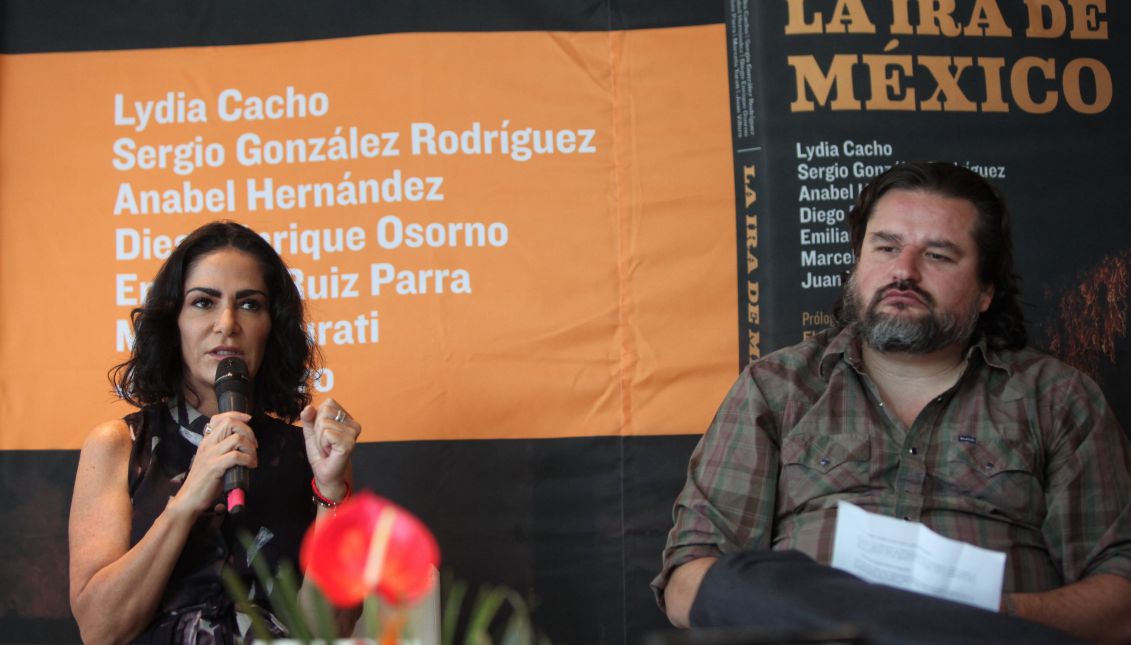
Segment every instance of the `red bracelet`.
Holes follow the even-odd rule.
[[[345,482],[346,492],[341,500],[335,501],[326,498],[319,490],[316,484],[316,479],[312,477],[311,484],[313,495],[313,501],[325,508],[334,508],[349,499],[352,491],[348,481]]]

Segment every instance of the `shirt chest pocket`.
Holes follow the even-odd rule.
[[[783,440],[781,451],[782,470],[779,485],[779,512],[790,513],[800,510],[805,505],[824,496],[863,491],[868,488],[871,469],[870,459],[871,451],[869,437],[865,434],[844,433],[846,434],[786,436]]]
[[[957,440],[946,448],[943,472],[945,483],[957,494],[975,499],[986,506],[986,510],[1038,525],[1045,509],[1043,486],[1038,475],[1039,471],[1031,446],[997,437],[991,438],[980,437],[973,440]]]

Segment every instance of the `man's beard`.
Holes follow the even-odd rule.
[[[849,323],[858,322],[863,340],[877,352],[921,354],[931,353],[958,342],[968,341],[975,332],[980,314],[973,302],[964,316],[936,311],[933,298],[914,283],[906,280],[892,283],[876,291],[862,317],[860,310],[861,297],[854,272],[847,282],[844,303],[844,317]],[[885,294],[892,289],[911,291],[917,294],[927,308],[926,315],[894,315],[880,312],[880,304]]]

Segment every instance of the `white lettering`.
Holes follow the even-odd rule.
[[[308,96],[295,90],[293,86],[288,86],[283,95],[270,95],[266,97],[254,96],[244,97],[239,90],[231,88],[223,90],[218,96],[217,105],[217,114],[224,122],[294,119],[325,116],[329,108],[329,98],[324,92],[314,92]]]

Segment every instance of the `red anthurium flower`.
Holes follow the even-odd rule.
[[[306,533],[300,555],[302,567],[333,604],[340,607],[356,606],[369,594],[376,591],[388,602],[395,605],[416,601],[431,589],[433,578],[432,573],[439,563],[439,550],[433,535],[416,517],[389,501],[363,490],[336,508],[336,512],[316,522]]]

